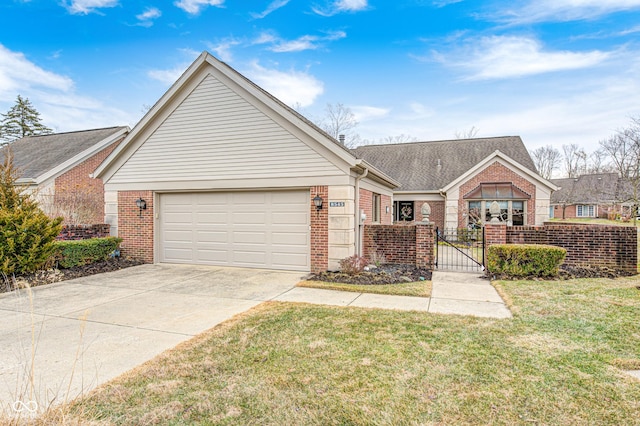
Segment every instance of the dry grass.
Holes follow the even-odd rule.
[[[426,297],[430,297],[432,288],[431,281],[422,281],[398,284],[376,285],[363,285],[338,283],[310,280],[298,282],[297,286],[302,287],[326,289],[363,293],[409,296]]]
[[[265,303],[171,350],[114,381],[99,388],[82,400],[61,408],[66,424],[240,424],[467,424],[640,425],[640,382],[625,375],[619,368],[636,367],[640,361],[640,296],[638,277],[614,280],[595,279],[554,282],[508,281],[496,283],[518,309],[511,321],[407,312],[280,303]]]

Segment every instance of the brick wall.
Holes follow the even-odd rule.
[[[415,221],[421,222],[423,218],[421,211],[422,205],[427,202],[431,208],[430,221],[434,223],[436,227],[444,228],[445,214],[445,201],[415,201],[414,204],[415,213],[414,216]]]
[[[505,230],[503,243],[514,244],[547,244],[562,247],[568,251],[564,263],[571,266],[592,267],[606,267],[617,270],[633,273],[637,273],[638,241],[638,233],[635,227],[580,224],[565,224],[545,223],[544,226],[537,227],[523,226],[503,227]],[[485,236],[488,245],[500,243],[495,235],[489,233],[500,225],[485,225]]]
[[[328,270],[328,213],[329,209],[328,205],[323,205],[322,210],[317,210],[313,202],[313,198],[318,195],[324,199],[326,203],[329,198],[327,186],[317,186],[311,187],[310,196],[310,226],[311,224],[310,249],[311,253],[310,266],[311,272],[316,273]]]
[[[387,263],[408,264],[429,268],[433,266],[434,246],[434,225],[416,224],[374,225],[363,226],[363,256],[369,260],[374,255],[382,255]]]
[[[55,180],[55,187],[53,201],[53,214],[63,216],[66,224],[99,224],[105,221],[104,202],[104,186],[101,179],[95,179],[88,177],[120,143],[122,139],[105,148],[83,162],[59,176]]]
[[[83,240],[93,238],[109,237],[110,233],[110,224],[95,224],[93,225],[64,225],[61,232],[57,238],[59,240]]]
[[[464,212],[467,208],[467,201],[463,199],[464,195],[468,193],[477,187],[482,183],[486,183],[509,182],[531,196],[531,199],[527,200],[527,225],[535,225],[535,208],[536,190],[535,185],[522,176],[496,161],[464,183],[460,187],[460,197],[458,201],[458,212]],[[458,214],[458,227],[463,228],[467,226],[466,219],[462,214]]]
[[[121,247],[121,253],[123,257],[129,257],[139,259],[152,264],[154,260],[153,226],[154,218],[153,192],[149,191],[118,191],[118,223],[119,235],[123,240]],[[146,201],[147,209],[142,211],[140,216],[140,211],[136,204],[137,198],[141,198]]]
[[[359,209],[365,213],[366,215],[365,225],[369,225],[373,224],[373,192],[365,189],[359,188]],[[392,224],[393,222],[392,200],[390,196],[379,194],[381,199],[380,204],[380,220],[379,224]]]

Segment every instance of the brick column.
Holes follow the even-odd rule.
[[[311,272],[316,273],[327,271],[328,267],[328,244],[329,240],[328,221],[329,204],[328,199],[328,186],[316,186],[311,188],[310,193],[310,222],[311,226],[310,247],[311,253],[310,266]],[[313,202],[313,198],[318,194],[324,201],[322,209],[317,210]]]
[[[497,244],[507,244],[507,226],[504,222],[494,223],[489,222],[484,225],[484,258],[487,259],[488,252],[488,248],[492,245]]]
[[[416,267],[432,269],[434,262],[434,227],[433,223],[426,223],[416,223]]]
[[[154,215],[153,194],[151,191],[118,191],[118,222],[119,236],[124,239],[121,245],[121,255],[142,260],[147,263],[153,263],[154,259],[153,246],[153,231]],[[139,198],[145,199],[147,208],[141,212],[136,205],[136,200]]]

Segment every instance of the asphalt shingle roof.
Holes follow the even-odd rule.
[[[601,173],[599,174],[590,174],[582,175],[577,178],[568,178],[554,179],[550,180],[561,189],[552,193],[551,200],[551,204],[596,204],[599,202],[610,202],[624,200],[624,186],[619,178],[617,173]]]
[[[25,137],[11,143],[10,147],[13,157],[14,166],[18,169],[20,178],[29,179],[34,179],[88,149],[113,134],[127,127],[110,127],[99,129]],[[4,159],[4,154],[0,154],[0,158]]]
[[[400,191],[418,190],[423,191],[434,191],[443,188],[498,150],[530,170],[537,173],[535,166],[524,144],[519,136],[500,137],[405,143],[401,144],[371,145],[361,146],[354,149],[356,156],[366,161],[401,183]]]

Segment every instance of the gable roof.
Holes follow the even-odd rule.
[[[25,137],[15,141],[9,145],[13,158],[14,165],[19,173],[21,182],[37,184],[80,163],[125,135],[130,128],[124,126],[80,131]],[[4,153],[0,153],[0,158],[4,159]]]
[[[270,111],[318,143],[336,159],[342,160],[353,170],[369,169],[369,177],[380,182],[389,187],[397,187],[397,182],[365,161],[357,159],[353,153],[339,142],[310,121],[228,65],[204,51],[190,66],[134,127],[127,137],[95,171],[93,176],[102,178],[107,182],[127,161],[144,142],[173,111],[174,104],[197,85],[205,73],[213,74],[226,85],[242,95],[251,104],[264,106]]]
[[[535,166],[524,144],[519,136],[507,136],[501,137],[451,140],[394,144],[361,146],[353,149],[357,156],[365,160],[400,182],[400,191],[437,191],[445,187],[485,160],[497,151],[501,152],[527,169],[532,173],[537,174]]]
[[[598,174],[588,174],[582,175],[577,178],[570,178],[552,179],[551,181],[561,188],[551,194],[551,204],[596,204],[600,202],[612,202],[624,200],[626,191],[622,182],[617,173],[600,173]]]

